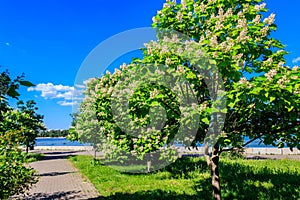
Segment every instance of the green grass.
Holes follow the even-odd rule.
[[[89,156],[75,156],[69,158],[84,176],[88,177],[98,190],[104,197],[103,199],[133,199],[131,200],[164,199],[170,200],[177,199],[211,199],[211,184],[210,173],[207,169],[207,166],[203,158],[183,158],[168,166],[164,169],[150,174],[130,174],[117,171],[108,166],[93,162],[93,158]],[[221,160],[220,167],[222,194],[224,199],[300,199],[300,162],[289,160],[243,160],[241,159],[231,160],[227,158]]]
[[[26,160],[29,164],[29,162],[33,162],[41,160],[44,158],[44,154],[40,153],[28,153],[26,156]]]

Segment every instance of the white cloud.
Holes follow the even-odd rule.
[[[81,89],[85,89],[87,87],[85,85],[75,84],[76,87]]]
[[[78,105],[78,102],[76,101],[58,101],[57,103],[62,106],[69,106]]]
[[[63,101],[58,101],[58,104],[64,106],[68,106],[77,104],[78,102],[73,100],[80,100],[83,91],[81,90],[77,90],[72,86],[66,86],[61,84],[57,85],[55,85],[52,83],[41,83],[37,85],[38,86],[28,88],[28,91],[36,91],[41,92],[41,96],[45,99],[63,99]]]
[[[10,43],[8,42],[5,43],[6,46],[10,46]]]
[[[298,63],[300,61],[300,57],[298,57],[292,60],[293,63]]]

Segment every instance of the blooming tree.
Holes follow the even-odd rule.
[[[285,61],[283,56],[287,53],[280,41],[270,37],[271,31],[276,31],[275,16],[272,12],[268,18],[263,18],[263,13],[267,12],[266,4],[259,0],[226,1],[222,0],[192,1],[184,0],[179,4],[174,1],[168,1],[164,4],[164,8],[153,18],[154,27],[172,29],[187,35],[192,38],[201,45],[203,50],[214,60],[221,74],[226,91],[227,105],[227,116],[222,133],[214,147],[211,158],[207,157],[208,164],[212,167],[214,195],[216,199],[221,198],[218,169],[218,160],[221,152],[241,148],[258,138],[264,143],[280,147],[287,146],[291,148],[299,146],[299,127],[300,123],[299,108],[299,71],[297,67],[291,68],[285,65]],[[244,144],[243,140],[244,136],[250,136],[250,141]],[[165,60],[172,59],[166,54],[160,54]]]
[[[96,104],[95,87],[99,81],[98,79],[90,79],[86,84],[86,90],[84,93],[85,97],[80,105],[79,112],[74,114],[73,115],[73,120],[72,125],[69,130],[69,134],[67,137],[69,140],[74,141],[76,140],[84,143],[88,143],[92,145],[94,149],[95,157],[97,151],[100,151],[104,149],[106,142],[105,138],[101,131],[98,121],[96,117]]]
[[[287,53],[282,43],[270,36],[271,32],[276,30],[275,19],[275,13],[263,18],[267,10],[262,0],[204,0],[200,1],[188,0],[183,0],[178,4],[174,1],[167,1],[162,8],[153,19],[153,27],[158,28],[158,41],[151,41],[145,45],[143,60],[135,60],[128,66],[124,65],[112,74],[108,73],[96,81],[95,92],[97,117],[108,142],[118,147],[130,155],[138,154],[141,158],[149,152],[158,150],[176,139],[182,142],[193,139],[191,145],[205,141],[209,135],[218,136],[213,144],[211,153],[206,149],[206,160],[211,169],[213,190],[215,199],[221,199],[220,180],[218,166],[220,152],[240,149],[257,139],[266,144],[271,144],[278,147],[300,148],[299,144],[300,140],[299,130],[300,122],[299,107],[300,95],[299,68],[286,66],[284,57]],[[148,67],[151,74],[157,74],[156,81],[161,77],[167,77],[171,74],[176,74],[171,80],[184,76],[184,83],[179,82],[180,90],[172,90],[177,87],[167,87],[162,84],[149,84],[134,86],[135,81],[131,83],[136,90],[128,90],[124,87],[118,86],[118,82],[126,83],[131,79],[121,79],[143,70]],[[196,102],[189,102],[190,110],[180,107],[181,103],[175,91],[180,91],[184,94],[192,93],[191,97],[196,98]],[[176,138],[176,134],[180,128],[180,124],[189,129],[196,129],[196,135],[187,135],[187,139],[183,137]],[[128,111],[120,109],[114,112],[113,105],[118,105],[124,103]],[[127,106],[126,101],[118,100],[119,94],[126,93],[129,100]],[[168,66],[167,70],[152,70],[152,65],[158,69],[160,65]],[[197,122],[197,126],[188,125],[189,120]],[[249,136],[250,141],[244,143],[244,136]],[[221,94],[226,94],[226,104],[223,108],[224,98]],[[147,79],[146,75],[140,75],[139,79]],[[171,30],[168,35],[163,30]],[[129,130],[135,134],[125,134]],[[120,118],[129,115],[124,121]],[[213,70],[212,64],[216,66],[217,70]],[[187,111],[191,115],[184,115]],[[223,116],[226,111],[226,120]],[[140,129],[140,125],[146,129]],[[155,107],[154,112],[150,110]]]

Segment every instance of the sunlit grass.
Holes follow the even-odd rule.
[[[123,173],[100,163],[96,164],[91,156],[76,156],[69,158],[81,172],[90,179],[100,193],[107,199],[143,199],[141,200],[151,199],[211,199],[211,182],[210,173],[203,158],[182,158],[162,170],[154,172],[150,174],[133,174]],[[222,192],[224,199],[296,199],[300,198],[300,162],[289,160],[245,160],[239,159],[233,160],[227,159],[221,159],[220,166]]]

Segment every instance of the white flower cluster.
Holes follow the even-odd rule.
[[[177,17],[178,22],[180,22],[181,23],[183,19],[183,15],[179,10],[177,13],[176,19]]]
[[[291,79],[293,80],[297,80],[298,78],[298,76],[292,76]]]
[[[254,25],[258,25],[256,24],[260,23],[261,17],[261,15],[255,15],[257,16],[253,19],[252,23],[253,21]]]
[[[300,68],[298,66],[294,66],[292,69],[294,71],[296,71]]]
[[[172,60],[168,57],[169,58],[166,58],[165,62],[166,66],[168,66],[172,64]]]
[[[236,55],[235,55],[231,58],[233,58],[233,60],[237,66],[240,66],[242,62],[243,65],[244,61],[242,60],[243,54],[244,53],[240,53]]]
[[[258,11],[259,11],[264,8],[265,8],[266,4],[267,3],[263,3],[259,5],[255,5],[255,9]]]
[[[186,71],[183,66],[178,66],[177,68],[177,72],[179,72],[181,74],[185,74]]]
[[[287,79],[286,75],[285,75],[281,77],[282,78],[278,80],[277,83],[281,88],[286,88],[286,85],[285,84],[290,82],[291,81]]]
[[[122,70],[126,70],[128,68],[126,64],[127,63],[123,63],[120,67]]]
[[[238,82],[238,84],[243,85],[247,86],[245,87],[248,88],[252,88],[253,86],[254,85],[250,83],[246,78],[247,77],[242,77]]]
[[[158,91],[155,87],[153,91],[150,91],[150,97],[151,99],[155,98],[156,95],[160,94],[159,89]]]
[[[187,9],[186,0],[181,0],[181,5],[184,10]]]
[[[216,4],[217,0],[208,0],[208,3],[211,4]]]
[[[271,69],[269,72],[264,74],[265,78],[266,76],[268,80],[271,81],[273,77],[277,74],[277,71],[275,69]]]
[[[237,82],[240,84],[248,84],[248,80],[244,77],[243,77]]]
[[[275,20],[275,14],[273,13],[267,18],[265,18],[263,22],[269,25],[273,24]]]
[[[207,102],[205,102],[199,105],[198,106],[198,110],[200,113],[204,111],[207,107]]]
[[[266,37],[268,33],[269,29],[269,26],[266,26],[262,28],[260,32],[262,37]]]

